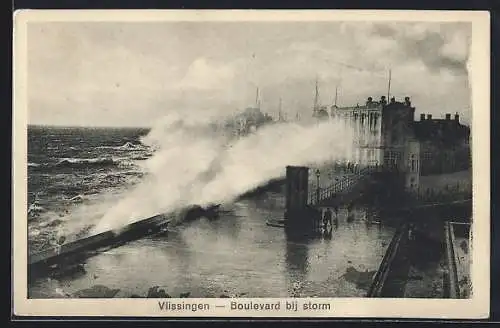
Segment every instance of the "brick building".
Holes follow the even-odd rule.
[[[388,103],[383,95],[378,101],[374,101],[372,97],[368,98],[364,105],[345,107],[331,106],[330,118],[340,118],[355,130],[355,146],[353,160],[361,165],[371,165],[376,164],[397,169],[402,175],[406,189],[417,190],[419,186],[419,177],[423,175],[448,173],[467,169],[470,165],[470,149],[469,144],[470,130],[467,126],[460,124],[458,113],[452,121],[450,114],[446,114],[446,119],[435,120],[430,114],[426,117],[421,115],[420,121],[415,121],[415,109],[412,105],[409,96],[400,102],[392,97]]]
[[[421,166],[421,175],[426,175],[455,172],[468,169],[470,166],[471,155],[470,150],[470,128],[460,123],[458,114],[455,114],[453,120],[450,114],[446,114],[444,119],[435,119],[430,115],[420,114],[420,121],[414,122],[414,128],[415,134],[420,142],[422,151]]]

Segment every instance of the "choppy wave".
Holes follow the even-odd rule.
[[[129,166],[133,165],[130,159],[126,158],[100,157],[96,158],[61,158],[58,162],[54,163],[48,163],[44,164],[36,163],[28,163],[28,167],[36,169],[44,169],[67,168],[71,168],[76,169],[80,168],[97,167],[106,168],[104,167],[123,166]]]
[[[48,227],[52,228],[60,226],[60,225],[65,221],[60,218],[54,218],[48,221],[44,221],[39,223],[39,228],[44,228]]]
[[[100,146],[95,148],[100,149],[104,149],[123,150],[145,150],[148,148],[147,147],[141,144],[135,144],[130,142],[126,142],[126,143],[120,146]]]
[[[62,159],[55,164],[51,164],[55,167],[74,167],[83,166],[85,167],[94,165],[99,166],[110,166],[118,164],[118,161],[110,157],[102,157],[98,158],[93,158],[89,159],[79,158],[66,158]]]
[[[30,205],[28,208],[28,215],[33,216],[35,216],[45,211],[45,208],[39,205],[36,202],[31,204]]]
[[[153,151],[148,145],[141,143],[136,132],[113,132],[103,131],[102,137],[96,135],[96,131],[72,133],[61,132],[51,135],[46,131],[40,131],[41,135],[49,139],[42,143],[36,135],[30,139],[30,156],[27,164],[29,197],[28,204],[29,250],[35,251],[45,247],[58,228],[64,230],[64,235],[73,238],[86,232],[95,222],[100,219],[110,206],[107,202],[115,199],[130,186],[140,181],[146,173],[139,163],[149,158]]]
[[[88,200],[88,196],[80,194],[77,195],[72,197],[66,200],[69,202],[74,203],[78,203],[82,202],[86,200]]]
[[[132,160],[146,160],[150,158],[153,154],[149,153],[145,154],[132,157]]]

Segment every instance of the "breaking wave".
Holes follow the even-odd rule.
[[[28,167],[41,170],[45,169],[66,168],[71,168],[76,169],[80,168],[97,167],[106,168],[104,167],[125,166],[130,166],[134,164],[127,158],[97,157],[99,158],[61,158],[58,162],[54,163],[39,164],[37,163],[28,163]]]
[[[147,147],[141,144],[135,144],[130,142],[126,142],[126,143],[120,146],[100,146],[96,148],[99,149],[104,149],[123,150],[145,150],[148,148]]]
[[[69,202],[74,203],[79,203],[89,199],[90,198],[86,195],[79,194],[77,195],[72,197],[66,200]]]
[[[75,158],[64,158],[55,164],[51,164],[55,167],[77,167],[82,166],[86,167],[91,165],[102,166],[111,166],[115,165],[119,162],[112,158],[95,158],[91,159]]]
[[[45,211],[45,208],[39,205],[35,202],[31,204],[30,204],[28,208],[28,215],[31,216],[35,216]]]

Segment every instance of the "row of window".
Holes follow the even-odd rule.
[[[353,117],[355,123],[358,122],[358,115],[359,117],[359,122],[363,125],[365,124],[365,120],[367,120],[369,125],[370,129],[372,129],[376,128],[378,123],[379,117],[380,115],[376,113],[363,113],[359,114],[354,112]]]
[[[395,151],[386,151],[384,155],[384,163],[387,165],[396,165],[396,166],[401,163],[401,160],[402,156],[401,152]],[[412,154],[410,157],[408,164],[409,168],[410,168],[411,172],[418,172],[419,168],[419,162],[418,158],[416,154]]]

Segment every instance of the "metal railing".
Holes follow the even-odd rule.
[[[369,175],[374,172],[379,172],[387,169],[382,166],[378,165],[371,165],[363,168],[354,170],[352,174],[343,176],[331,185],[325,188],[319,188],[319,193],[317,188],[309,192],[308,199],[309,204],[315,205],[324,200],[332,197],[337,194],[341,193],[345,193],[351,191],[356,184]]]
[[[460,294],[456,261],[454,246],[453,226],[452,226],[449,221],[444,224],[445,233],[447,272],[446,271],[447,287],[445,293],[449,298],[456,299],[460,298]]]
[[[386,251],[378,269],[373,279],[366,297],[374,298],[379,297],[384,297],[384,287],[389,277],[392,266],[397,256],[400,249],[400,246],[403,240],[408,237],[408,232],[409,226],[406,224],[402,224],[396,231]]]

